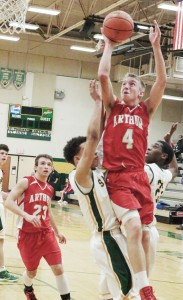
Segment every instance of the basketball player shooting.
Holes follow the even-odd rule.
[[[139,288],[142,300],[155,300],[151,286],[149,286],[148,276],[149,260],[149,237],[148,226],[153,220],[153,203],[150,194],[150,188],[147,176],[144,170],[145,155],[147,147],[147,138],[149,121],[157,109],[161,102],[166,83],[166,74],[165,65],[161,50],[160,43],[161,33],[156,21],[154,21],[154,28],[151,26],[149,37],[153,50],[156,70],[156,79],[150,91],[150,95],[144,102],[140,102],[145,90],[144,84],[135,74],[126,74],[122,81],[121,92],[121,100],[117,99],[114,94],[110,77],[112,48],[118,44],[104,36],[105,48],[99,66],[98,74],[102,92],[102,97],[108,118],[103,137],[103,167],[109,171],[106,180],[108,191],[116,214],[119,220],[121,220],[127,232],[127,244],[129,257],[135,276],[136,283]]]

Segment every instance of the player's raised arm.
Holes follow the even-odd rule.
[[[101,98],[98,92],[98,86],[97,82],[94,80],[90,82],[90,94],[95,102],[95,104],[91,118],[88,126],[87,133],[87,138],[82,155],[81,159],[80,159],[76,168],[76,176],[75,176],[77,183],[81,185],[83,187],[90,187],[92,182],[91,175],[91,166],[93,161],[95,157],[96,148],[99,141],[100,135],[101,114],[102,110],[102,103]]]
[[[175,154],[174,154],[173,158],[169,165],[169,170],[172,174],[172,179],[173,179],[177,176],[178,172],[178,167],[177,160]],[[171,139],[174,132],[176,131],[178,123],[173,123],[169,132],[164,136],[164,139],[171,147],[172,145]]]
[[[154,55],[156,72],[156,79],[151,89],[149,97],[145,102],[146,103],[149,115],[151,117],[157,109],[160,104],[162,100],[162,98],[166,84],[166,71],[165,64],[161,49],[160,42],[161,36],[161,32],[158,25],[156,21],[154,21],[154,26],[155,24],[154,30],[151,26],[150,31],[149,38],[152,45]]]
[[[103,34],[105,46],[104,49],[103,54],[100,61],[99,66],[98,72],[98,76],[101,86],[102,98],[106,111],[107,116],[109,115],[116,99],[115,94],[114,96],[112,84],[110,78],[111,62],[111,58],[113,47],[117,44],[111,41]],[[104,32],[101,29],[102,33]]]

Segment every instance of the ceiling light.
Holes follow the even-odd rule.
[[[50,9],[42,7],[33,6],[29,6],[28,9],[29,12],[34,12],[44,14],[53,15],[57,16],[56,15],[60,14],[61,11],[60,10]]]
[[[85,47],[79,46],[74,46],[74,45],[70,47],[70,49],[75,50],[89,52],[96,52],[96,49],[92,48]]]
[[[177,11],[178,7],[178,6],[172,4],[162,3],[158,5],[158,9],[159,8],[167,10]]]
[[[0,33],[0,40],[4,40],[13,41],[17,41],[21,38],[19,37],[5,35],[1,35]]]
[[[150,27],[143,25],[137,25],[138,28],[144,30],[150,30]]]
[[[10,22],[9,25],[13,27],[22,28],[33,30],[37,30],[39,27],[39,25],[25,23],[24,25],[22,24],[17,23],[19,22]]]
[[[103,40],[104,39],[102,35],[103,34],[94,34],[94,36],[93,37],[98,40]]]
[[[162,98],[168,100],[174,100],[179,101],[183,101],[183,97],[174,96],[170,95],[163,95]]]

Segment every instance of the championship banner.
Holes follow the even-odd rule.
[[[25,79],[25,71],[23,70],[14,70],[13,73],[13,83],[16,88],[19,89],[24,85]]]
[[[7,68],[1,68],[0,71],[0,83],[3,88],[5,88],[11,83],[12,79],[12,70]]]

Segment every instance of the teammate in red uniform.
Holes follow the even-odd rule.
[[[161,102],[162,97],[166,83],[166,73],[164,60],[161,52],[160,43],[161,32],[156,21],[154,21],[154,30],[151,26],[149,37],[153,49],[157,76],[150,92],[148,99],[144,102],[140,102],[145,88],[143,83],[138,77],[133,74],[128,74],[123,78],[121,90],[122,102],[114,96],[112,85],[110,80],[111,56],[113,48],[116,44],[104,36],[105,46],[103,54],[99,65],[99,69],[98,73],[102,91],[102,98],[104,102],[106,113],[108,119],[103,136],[103,166],[108,170],[107,181],[106,181],[109,194],[112,200],[114,209],[118,218],[121,220],[126,229],[127,235],[128,254],[133,268],[136,280],[140,290],[141,299],[146,300],[152,300],[156,299],[150,286],[147,278],[148,266],[149,238],[149,234],[147,230],[142,230],[142,224],[147,225],[151,223],[153,219],[153,203],[150,194],[150,188],[147,176],[144,171],[145,154],[147,147],[147,140],[149,119],[153,114]]]
[[[68,283],[63,270],[61,252],[55,236],[57,236],[60,243],[66,243],[66,238],[59,232],[54,220],[51,210],[51,199],[53,195],[53,188],[47,181],[48,176],[52,170],[52,157],[46,154],[42,155],[38,155],[35,160],[35,176],[28,176],[19,181],[9,194],[6,203],[6,207],[19,216],[18,225],[19,232],[18,237],[18,247],[23,261],[26,268],[26,270],[23,274],[23,280],[25,287],[24,292],[28,300],[35,300],[37,299],[34,293],[33,286],[33,279],[36,275],[37,269],[42,256],[50,266],[56,278],[57,287],[62,300],[70,300],[70,293]],[[15,201],[18,199],[17,204]]]

